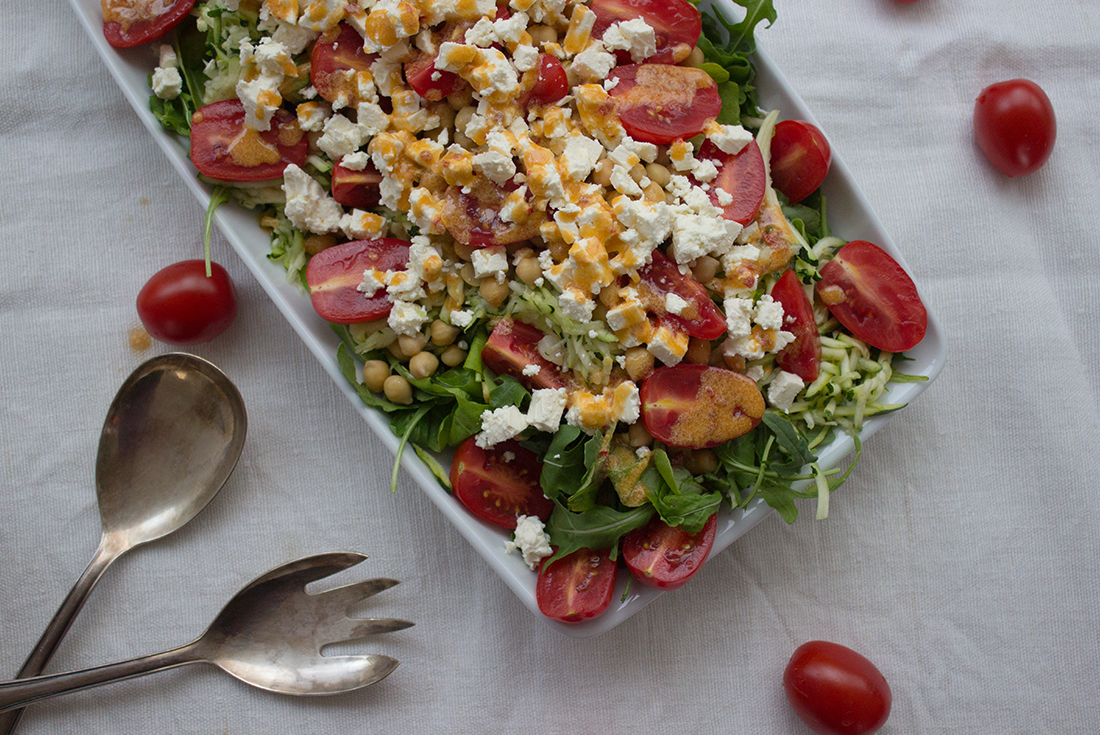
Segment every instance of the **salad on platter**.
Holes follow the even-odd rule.
[[[818,453],[841,431],[858,441],[866,419],[902,408],[884,401],[890,382],[925,380],[903,373],[902,354],[921,343],[929,320],[913,281],[885,250],[866,240],[845,241],[832,234],[820,185],[830,165],[829,143],[814,125],[760,109],[752,60],[756,27],[777,17],[771,0],[736,0],[741,19],[682,0],[121,0],[102,0],[105,38],[115,47],[149,44],[158,64],[149,77],[152,110],[162,125],[189,140],[191,162],[214,190],[210,210],[230,200],[252,209],[271,238],[271,255],[342,339],[336,359],[365,404],[389,415],[392,430],[471,514],[501,529],[502,553],[518,553],[533,571],[540,610],[551,619],[574,623],[601,615],[611,603],[620,558],[638,584],[674,590],[695,575],[714,543],[717,513],[763,500],[793,523],[799,498],[816,498],[818,518],[827,515],[830,495],[853,470],[821,467]]]

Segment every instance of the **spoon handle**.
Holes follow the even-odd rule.
[[[0,683],[0,712],[7,714],[16,714],[24,707],[35,702],[68,693],[117,681],[133,678],[158,671],[201,661],[194,653],[194,642],[172,650],[97,667],[59,674],[48,675]]]
[[[92,560],[67,595],[24,664],[15,676],[17,680],[36,676],[44,670],[102,574],[120,554],[121,550],[111,537],[104,535]],[[10,735],[17,727],[22,711],[17,709],[0,714],[0,735]]]

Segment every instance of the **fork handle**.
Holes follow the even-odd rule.
[[[112,535],[104,534],[93,558],[61,604],[36,645],[14,678],[25,679],[42,673],[103,573],[118,557],[124,550]],[[10,735],[15,731],[22,713],[16,710],[0,714],[0,735]]]
[[[33,703],[60,695],[113,682],[137,677],[163,670],[205,660],[196,654],[196,643],[191,643],[171,650],[97,667],[65,673],[40,676],[27,679],[20,679],[0,683],[0,713],[21,708]]]

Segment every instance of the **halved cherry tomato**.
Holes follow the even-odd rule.
[[[502,442],[487,450],[477,446],[475,437],[470,437],[458,446],[451,465],[450,479],[455,495],[470,512],[489,523],[509,529],[515,529],[519,515],[537,516],[545,521],[553,510],[553,502],[544,496],[540,484],[542,468],[537,455],[513,440]]]
[[[618,564],[611,560],[609,550],[594,551],[589,549],[580,549],[550,564],[542,563],[536,582],[536,598],[540,611],[549,618],[568,623],[575,623],[594,618],[604,613],[609,607],[613,597]]]
[[[633,64],[617,67],[611,71],[609,78],[618,82],[608,92],[613,99],[623,128],[635,139],[660,145],[667,145],[678,139],[690,138],[702,132],[708,120],[716,118],[721,110],[721,102],[716,83],[708,74],[696,68],[658,64]]]
[[[642,418],[646,428],[654,437],[671,446],[699,449],[715,446],[745,434],[758,424],[765,410],[764,400],[755,382],[743,374],[722,368],[687,364],[658,367],[642,384],[640,392]]]
[[[226,330],[234,321],[238,312],[238,303],[235,289],[225,269],[217,263],[211,263],[211,276],[206,276],[206,263],[202,260],[188,260],[169,265],[153,275],[140,291],[136,300],[137,312],[144,327],[154,339],[171,345],[190,345],[208,342]]]
[[[868,659],[850,648],[826,641],[811,641],[798,647],[785,668],[782,680],[787,699],[800,719],[818,735],[870,735],[878,731],[888,719],[892,703],[892,693],[884,676]]]
[[[437,101],[452,94],[468,84],[456,72],[436,69],[437,52],[429,54],[414,48],[412,59],[402,65],[407,83],[415,92],[426,100]],[[467,21],[447,21],[443,27],[431,32],[432,46],[437,49],[444,42],[464,43],[465,32],[475,24]]]
[[[195,0],[162,0],[158,3],[147,0],[103,0],[101,4],[103,11],[103,30],[105,38],[111,46],[121,48],[136,46],[162,37],[183,20],[195,5]]]
[[[711,551],[716,533],[717,517],[717,513],[710,517],[699,532],[692,535],[677,527],[669,526],[656,515],[646,526],[630,532],[624,537],[622,552],[624,561],[636,580],[645,585],[664,590],[675,590],[687,583],[699,570]]]
[[[713,303],[705,287],[689,275],[681,273],[678,267],[658,250],[652,252],[652,262],[639,271],[640,282],[638,289],[641,303],[648,313],[680,327],[691,336],[709,340],[717,338],[725,332],[726,322],[720,309]],[[678,315],[666,311],[666,298],[669,293],[675,294],[688,303]]]
[[[311,53],[310,76],[312,84],[323,99],[333,102],[342,97],[346,105],[354,107],[359,99],[359,88],[355,72],[368,71],[379,55],[367,54],[363,49],[363,37],[349,24],[341,23],[334,28],[323,33],[314,45]]]
[[[551,54],[543,53],[539,57],[539,62],[536,71],[536,80],[528,92],[520,101],[521,106],[527,106],[533,103],[539,105],[553,104],[564,97],[569,92],[569,84],[567,75],[561,62]]]
[[[802,120],[786,120],[777,123],[771,143],[771,171],[773,186],[788,197],[790,203],[796,203],[804,199],[819,187],[827,175],[831,161],[831,149],[825,137],[816,126]]]
[[[1045,92],[1035,83],[1025,79],[1015,79],[990,85],[981,92],[976,101],[974,111],[974,126],[976,139],[980,149],[993,166],[1006,176],[1016,177],[1033,173],[1044,165],[1052,152],[1056,136],[1056,123],[1053,107]]]
[[[381,197],[380,186],[383,177],[373,164],[369,162],[362,170],[356,170],[350,169],[338,163],[334,166],[331,177],[331,190],[333,198],[340,204],[348,207],[367,209],[379,205]]]
[[[776,355],[776,363],[782,370],[798,375],[807,385],[818,378],[821,353],[821,343],[813,311],[813,307],[799,279],[792,269],[782,275],[772,289],[771,296],[784,307],[784,330],[794,333],[795,339]]]
[[[856,240],[845,244],[833,259],[820,269],[821,279],[817,285],[817,293],[830,311],[852,335],[875,347],[888,352],[903,352],[917,345],[924,337],[927,327],[927,312],[910,277],[890,255],[871,242]]]
[[[497,375],[511,375],[531,390],[547,388],[568,388],[572,383],[563,373],[561,368],[541,355],[537,345],[545,335],[539,328],[506,316],[495,326],[481,354],[483,362]],[[524,369],[536,364],[540,369],[536,373],[529,375],[524,373]]]
[[[384,238],[349,242],[330,247],[312,256],[307,266],[306,275],[312,304],[316,312],[328,322],[346,324],[372,321],[388,316],[393,304],[383,289],[369,298],[356,289],[362,283],[364,271],[371,269],[382,271],[403,270],[408,266],[409,243],[399,239]]]
[[[711,202],[723,210],[723,218],[745,225],[753,221],[758,214],[766,192],[766,170],[762,154],[755,140],[751,142],[735,154],[725,154],[712,142],[708,140],[701,146],[696,158],[713,161],[719,170],[718,175],[711,183]],[[718,188],[733,196],[732,202],[724,205],[719,202]]]
[[[698,41],[702,29],[701,15],[695,6],[684,0],[592,0],[590,7],[597,17],[592,32],[592,38],[602,39],[604,33],[612,23],[640,18],[655,30],[657,53],[644,60],[648,63],[678,64],[687,58]],[[626,51],[617,52],[621,64],[629,64],[632,60]]]
[[[499,215],[509,193],[515,186],[499,186],[487,178],[477,177],[469,187],[449,186],[444,195],[442,221],[449,234],[457,241],[475,247],[487,247],[495,245],[506,245],[530,239],[539,233],[541,214],[530,205],[529,216],[522,222],[505,222]]]
[[[280,177],[289,164],[303,165],[308,152],[308,141],[301,130],[294,115],[280,108],[273,116],[269,131],[258,132],[245,124],[245,110],[240,100],[232,99],[206,105],[198,109],[192,116],[190,157],[198,172],[215,179],[233,181],[254,181]]]

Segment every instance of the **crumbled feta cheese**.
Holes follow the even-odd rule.
[[[321,185],[295,164],[290,164],[284,172],[282,188],[286,196],[285,214],[294,226],[301,230],[318,234],[323,234],[338,231],[343,211],[339,204],[326,193]]]
[[[371,135],[364,127],[351,121],[342,115],[336,114],[326,120],[323,126],[323,133],[317,142],[318,147],[332,159],[337,160],[356,151],[370,139]]]
[[[595,306],[594,302],[584,294],[575,289],[568,289],[563,292],[559,299],[559,305],[564,315],[579,322],[586,323],[590,321],[594,312]]]
[[[784,311],[781,303],[775,300],[769,295],[763,295],[755,308],[754,322],[762,327],[766,329],[781,330],[783,326]]]
[[[748,336],[751,332],[751,322],[753,310],[753,299],[732,297],[724,300],[724,309],[726,317],[727,329],[730,338],[736,338]]]
[[[799,376],[785,371],[780,371],[772,380],[768,387],[768,401],[774,407],[784,411],[788,411],[797,395],[804,389],[805,383]]]
[[[655,30],[641,18],[633,18],[629,20],[612,23],[603,34],[602,41],[609,50],[622,50],[629,51],[632,59],[635,63],[639,62],[657,53]]]
[[[562,154],[563,171],[568,178],[574,181],[584,181],[592,171],[605,149],[601,143],[582,134],[571,136],[566,140],[565,148]]]
[[[549,536],[545,531],[543,522],[536,516],[519,515],[513,540],[505,542],[505,553],[520,552],[524,562],[532,571],[536,570],[541,560],[552,555]]]
[[[535,389],[532,394],[532,399],[526,417],[529,425],[541,431],[552,433],[556,433],[566,406],[567,392],[564,388]]]
[[[476,435],[475,444],[482,449],[489,449],[495,445],[513,438],[523,432],[530,425],[524,413],[517,406],[506,406],[497,409],[484,411],[481,416],[481,431]]]
[[[455,310],[450,313],[450,321],[452,325],[460,328],[464,328],[470,325],[474,319],[474,314],[467,310]]]
[[[616,60],[613,54],[604,49],[603,44],[597,41],[590,44],[573,58],[572,63],[569,70],[583,83],[602,82],[616,65]]]
[[[393,305],[387,320],[388,325],[399,335],[416,336],[423,325],[428,319],[425,308],[414,302],[398,299],[393,301]]]
[[[340,165],[350,170],[359,171],[363,171],[369,162],[369,157],[367,153],[363,151],[358,151],[345,155],[340,161]]]
[[[711,141],[723,152],[729,154],[736,154],[753,141],[754,136],[740,125],[722,125],[718,130],[708,136]]]
[[[522,374],[529,377],[537,375],[541,371],[541,366],[537,364],[532,363],[525,366],[522,371]]]
[[[473,249],[471,259],[476,277],[481,278],[492,276],[501,284],[506,280],[508,268],[508,255],[504,245]]]
[[[667,312],[679,316],[688,305],[688,302],[676,293],[670,292],[666,294],[664,307]]]
[[[183,80],[177,67],[157,67],[152,74],[151,85],[153,93],[160,99],[169,100],[175,99],[182,92]]]

